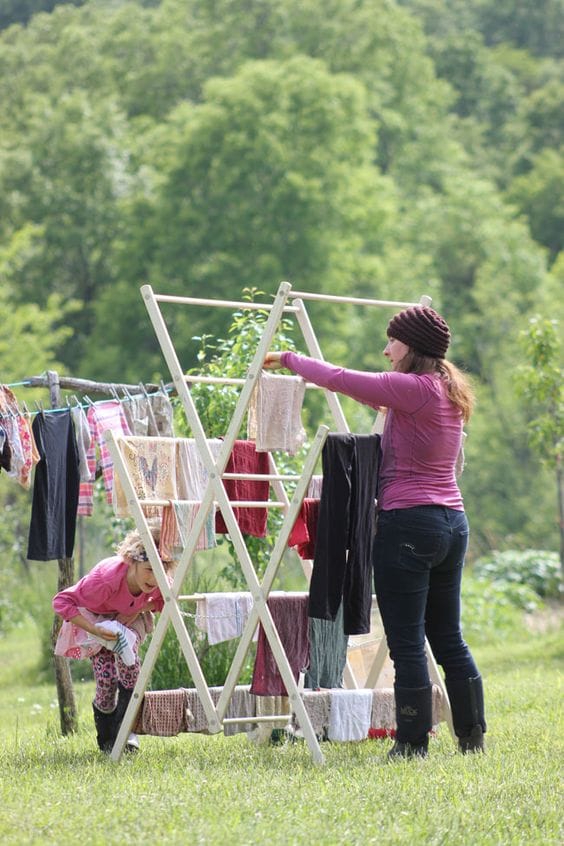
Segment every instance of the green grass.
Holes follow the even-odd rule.
[[[79,730],[73,737],[61,738],[54,684],[38,683],[35,669],[39,645],[33,625],[25,625],[0,640],[0,843],[5,844],[139,844],[146,842],[189,844],[448,844],[540,844],[562,844],[562,631],[496,643],[475,650],[485,678],[488,710],[487,755],[462,757],[456,753],[447,729],[442,727],[427,760],[386,764],[385,757],[390,741],[368,741],[356,744],[322,744],[327,764],[315,767],[305,745],[257,748],[243,737],[184,735],[177,738],[141,738],[141,753],[116,764],[96,752],[91,713],[92,682],[76,683],[80,720]]]

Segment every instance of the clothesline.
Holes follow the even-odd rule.
[[[37,410],[30,410],[26,407],[25,402],[22,402],[24,409],[23,413],[30,417],[40,413],[49,414],[65,412],[74,407],[86,409],[93,405],[98,405],[109,401],[106,399],[94,401],[87,396],[83,397],[87,402],[80,402],[76,396],[74,396],[72,406],[68,399],[65,406],[44,409],[43,407],[38,407]],[[155,390],[149,390],[121,397],[117,396],[117,392],[122,386],[115,386],[115,393],[108,391],[114,401],[126,403],[134,401],[142,397],[146,397],[156,396],[164,392],[167,394],[173,393],[175,389],[170,386],[164,385]],[[32,380],[21,380],[23,381],[8,383],[1,383],[6,387],[10,388],[19,386],[36,387]],[[0,412],[0,419],[5,417],[14,416],[14,412]]]

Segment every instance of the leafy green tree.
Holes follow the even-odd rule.
[[[233,299],[234,293],[246,287],[274,287],[284,278],[310,290],[343,291],[355,274],[361,275],[366,258],[366,243],[371,241],[374,251],[388,218],[394,214],[393,185],[373,167],[374,129],[368,115],[365,90],[352,76],[330,74],[323,63],[301,57],[284,62],[251,62],[233,78],[210,80],[205,89],[205,102],[197,106],[185,104],[152,133],[154,187],[129,206],[132,215],[126,230],[135,246],[125,236],[115,255],[121,282],[118,294],[131,297],[131,317],[136,323],[134,293],[140,281],[150,281],[156,291],[189,295],[213,292],[216,297]],[[96,368],[109,370],[127,343],[127,364],[133,368],[146,367],[146,348],[137,349],[138,338],[123,337],[113,289],[97,302],[98,328],[94,334]],[[171,330],[183,363],[195,360],[191,337],[207,333],[220,337],[224,330],[221,315],[187,314],[178,307],[170,313]]]
[[[529,327],[523,334],[523,338],[528,364],[520,366],[517,373],[517,384],[519,393],[529,405],[529,418],[527,426],[531,445],[544,462],[555,471],[556,478],[560,534],[560,550],[562,573],[564,577],[564,479],[562,450],[564,445],[564,375],[558,322],[537,316],[531,319]]]
[[[13,24],[25,24],[36,14],[43,12],[50,13],[58,4],[67,3],[77,6],[84,4],[85,0],[0,0],[0,29],[3,29]]]
[[[27,116],[26,146],[22,150],[17,136],[8,137],[0,151],[0,174],[2,221],[0,232],[3,240],[15,237],[20,230],[33,232],[32,243],[20,271],[14,293],[18,302],[34,302],[43,306],[52,292],[81,302],[82,310],[74,317],[75,331],[61,356],[69,366],[80,357],[91,325],[91,309],[98,290],[112,280],[112,271],[109,261],[110,247],[119,227],[117,197],[127,181],[122,153],[116,138],[118,132],[112,107],[92,110],[86,98],[75,93],[53,104],[46,98],[37,98]]]
[[[548,248],[553,260],[564,247],[564,146],[559,149],[546,148],[533,158],[531,171],[514,179],[507,192],[508,199],[517,205],[520,211],[527,216],[533,238]]]

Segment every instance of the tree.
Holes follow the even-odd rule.
[[[520,366],[517,375],[517,392],[529,403],[530,417],[527,427],[531,444],[543,462],[555,471],[556,477],[560,535],[560,550],[562,573],[564,578],[564,478],[562,460],[562,452],[564,444],[564,376],[557,321],[537,316],[531,319],[528,329],[523,332],[523,342],[529,364]]]
[[[380,175],[372,162],[375,138],[363,86],[347,74],[331,74],[322,62],[300,57],[284,62],[249,62],[234,78],[210,80],[205,89],[205,101],[199,105],[184,104],[174,111],[167,122],[150,132],[154,153],[149,161],[152,180],[128,206],[129,221],[116,251],[120,296],[131,296],[132,320],[141,321],[142,306],[137,290],[141,278],[163,293],[194,295],[205,293],[232,300],[243,287],[272,288],[285,278],[310,290],[343,292],[363,267],[368,241],[375,251],[379,236],[394,212],[394,193],[390,181]],[[97,368],[112,368],[130,339],[120,331],[121,314],[115,308],[114,288],[98,301],[98,328],[94,334]],[[223,316],[182,315],[177,308],[169,317],[182,362],[193,363],[195,354],[190,339],[205,332],[221,338],[226,328]],[[137,349],[138,337],[127,348],[128,367],[146,367],[146,347]]]
[[[92,304],[100,289],[112,281],[112,270],[109,264],[110,247],[119,229],[117,197],[127,181],[122,151],[116,138],[118,121],[110,103],[106,108],[92,109],[86,97],[75,93],[53,104],[49,97],[37,97],[27,114],[26,148],[21,149],[19,136],[7,137],[0,152],[0,187],[3,198],[0,203],[3,213],[0,234],[4,240],[14,237],[20,229],[32,233],[33,246],[19,270],[18,284],[13,287],[17,302],[34,302],[43,306],[51,293],[58,293],[65,299],[81,301],[82,309],[74,318],[75,332],[69,335],[69,344],[58,353],[68,366],[80,358],[90,329]]]
[[[43,12],[50,12],[58,5],[66,3],[78,6],[83,4],[86,0],[0,0],[0,29],[3,29],[13,24],[25,24],[36,14]]]
[[[564,146],[558,150],[549,148],[545,149],[533,158],[531,171],[515,178],[509,187],[507,194],[509,200],[514,203],[528,218],[532,235],[540,243],[548,248],[553,260],[564,247]]]

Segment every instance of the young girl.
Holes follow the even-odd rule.
[[[55,648],[55,654],[76,658],[89,657],[92,662],[96,687],[93,707],[98,746],[103,752],[110,752],[112,748],[139,674],[140,664],[138,654],[139,645],[153,628],[152,611],[162,611],[164,603],[139,533],[135,530],[128,533],[116,550],[116,555],[102,560],[75,585],[57,593],[52,602],[54,609],[64,620]],[[128,748],[132,750],[138,748],[136,735],[129,735]],[[162,561],[167,574],[171,572],[172,562]]]
[[[463,565],[468,542],[468,525],[455,473],[463,438],[463,426],[472,412],[473,396],[469,382],[454,365],[445,359],[451,335],[445,320],[432,308],[420,306],[405,309],[391,319],[387,329],[388,340],[383,352],[391,366],[391,372],[365,372],[349,370],[289,352],[268,352],[264,365],[268,369],[287,368],[321,387],[337,391],[374,408],[388,408],[382,439],[382,461],[379,474],[378,511],[373,557],[376,595],[394,667],[397,728],[396,742],[389,754],[392,759],[427,756],[432,707],[432,690],[425,649],[425,636],[443,670],[461,752],[483,751],[483,735],[486,729],[482,679],[468,647],[463,640],[460,619],[460,594]]]

